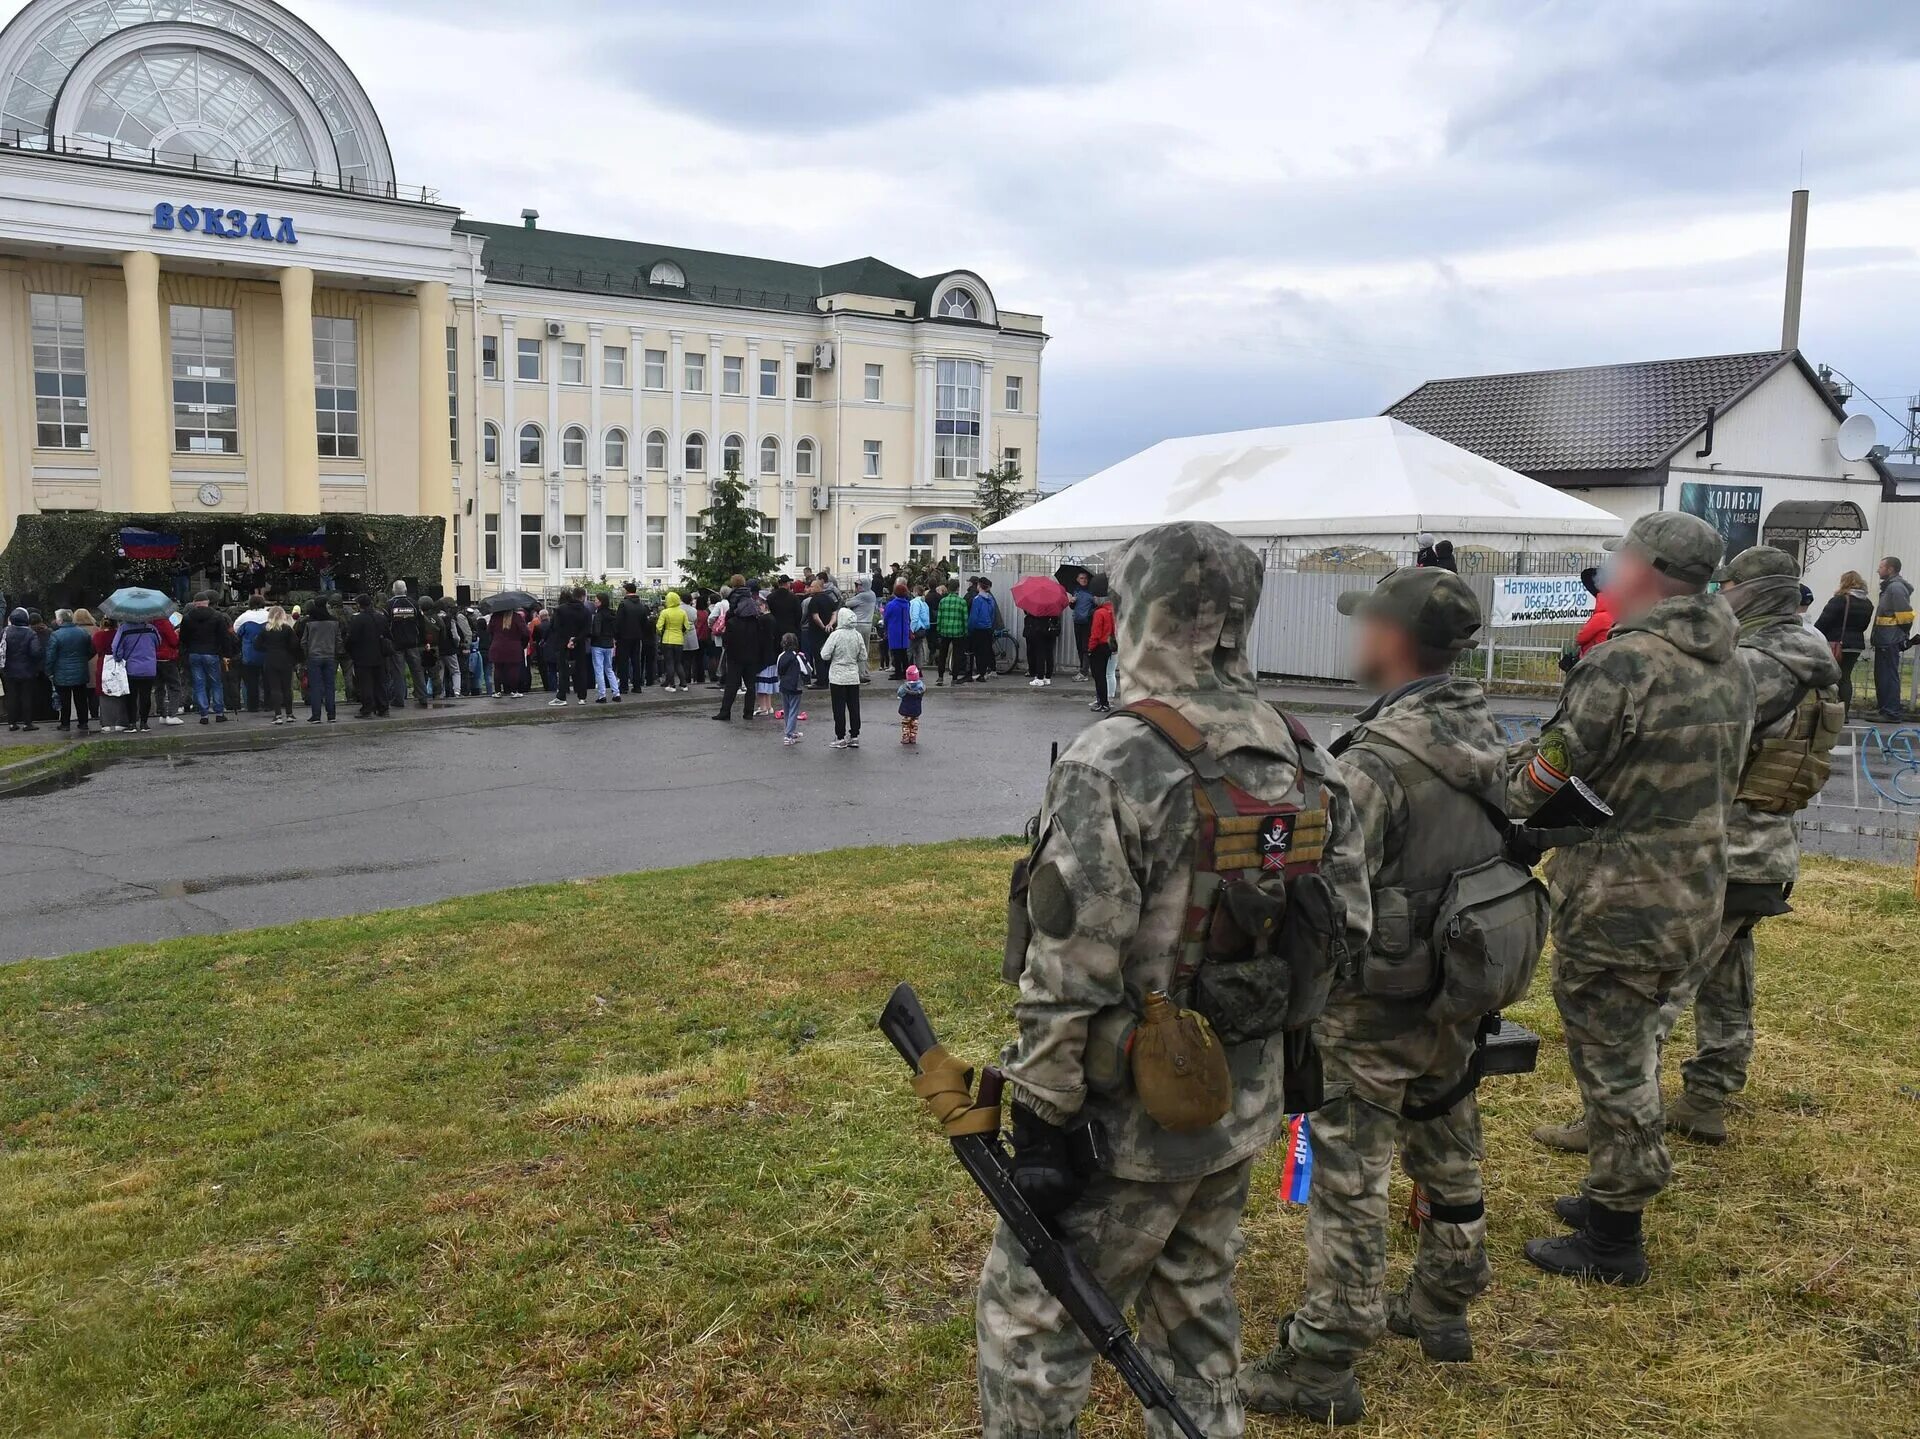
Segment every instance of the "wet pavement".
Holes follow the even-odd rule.
[[[860,751],[834,751],[827,696],[810,697],[805,741],[784,748],[776,721],[713,723],[708,705],[655,710],[616,722],[374,730],[345,722],[316,741],[238,752],[121,759],[65,788],[0,800],[0,933],[0,961],[411,905],[526,883],[675,866],[714,859],[1016,833],[1039,801],[1051,743],[1066,743],[1091,717],[1082,698],[1064,691],[1034,696],[1018,678],[1008,687],[931,692],[918,748],[901,747],[890,692],[868,690],[868,728]]]

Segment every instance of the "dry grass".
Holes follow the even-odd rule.
[[[1007,993],[995,980],[1006,846],[978,844],[742,862],[462,900],[417,911],[146,947],[0,970],[0,1434],[241,1436],[916,1436],[972,1433],[971,1292],[989,1217],[917,1110],[872,1018],[892,981],[911,978],[959,1052],[985,1057],[1005,1038]],[[1920,919],[1898,871],[1826,863],[1812,865],[1795,915],[1761,929],[1762,1038],[1753,1082],[1726,1148],[1676,1147],[1677,1185],[1649,1217],[1656,1280],[1637,1292],[1578,1289],[1534,1274],[1517,1252],[1579,1168],[1530,1144],[1526,1128],[1574,1106],[1566,1063],[1550,1043],[1541,1073],[1485,1087],[1495,1286],[1477,1312],[1478,1363],[1439,1370],[1396,1341],[1365,1360],[1371,1436],[1920,1435]],[[1277,1202],[1271,1164],[1258,1181],[1239,1289],[1255,1346],[1299,1294],[1303,1213]],[[1139,1434],[1139,1415],[1112,1376],[1099,1379],[1087,1435]],[[1544,999],[1519,1016],[1555,1035]],[[1412,1236],[1393,1242],[1396,1279]]]

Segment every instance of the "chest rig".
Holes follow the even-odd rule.
[[[1278,710],[1297,746],[1301,763],[1293,786],[1283,800],[1265,800],[1233,783],[1199,729],[1172,705],[1149,698],[1115,711],[1148,725],[1192,771],[1196,827],[1190,859],[1190,887],[1169,994],[1176,1002],[1201,1012],[1226,1044],[1239,1043],[1310,1024],[1323,1006],[1331,977],[1332,944],[1343,922],[1320,870],[1327,842],[1326,761],[1301,722]]]

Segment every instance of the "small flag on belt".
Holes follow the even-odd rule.
[[[1295,1115],[1289,1120],[1287,1153],[1284,1161],[1279,1188],[1279,1197],[1287,1204],[1305,1205],[1309,1198],[1313,1165],[1309,1120],[1307,1115]]]
[[[1431,1218],[1431,1203],[1429,1197],[1421,1184],[1414,1183],[1406,1219],[1407,1227],[1416,1231]]]

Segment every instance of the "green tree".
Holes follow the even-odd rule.
[[[1010,460],[996,467],[978,472],[975,506],[978,522],[983,528],[1005,518],[1032,503],[1037,496],[1023,484],[1019,466]]]
[[[771,575],[787,556],[775,554],[763,531],[764,514],[749,504],[737,464],[712,484],[712,503],[702,514],[702,531],[682,565],[686,584],[709,589],[722,588],[735,573],[750,580]]]

